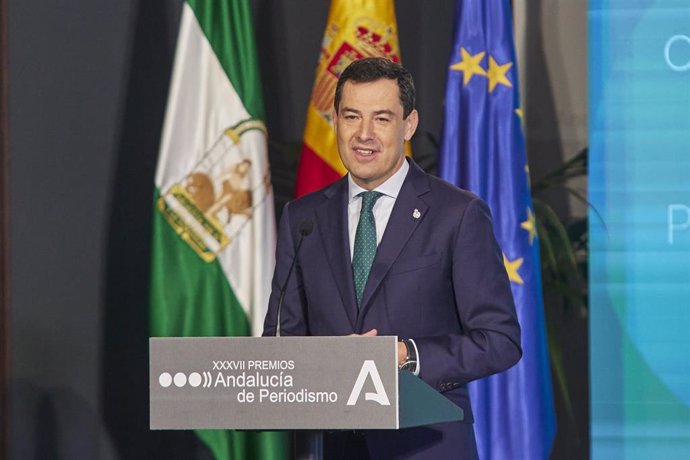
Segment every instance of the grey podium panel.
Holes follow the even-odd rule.
[[[395,429],[399,427],[398,412],[397,337],[370,337],[160,338],[150,338],[150,429],[352,429]]]

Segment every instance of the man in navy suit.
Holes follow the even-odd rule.
[[[340,76],[336,91],[333,120],[340,157],[349,173],[334,184],[287,204],[282,211],[276,255],[276,266],[264,335],[274,335],[279,294],[294,258],[301,227],[313,226],[313,233],[302,241],[295,271],[287,282],[281,321],[282,335],[395,335],[404,339],[399,342],[399,366],[412,371],[464,410],[465,421],[398,430],[326,435],[324,450],[328,458],[367,458],[477,459],[467,382],[504,370],[515,364],[521,356],[520,331],[500,248],[495,240],[489,208],[479,198],[426,173],[404,155],[404,143],[412,137],[418,124],[418,113],[414,108],[415,91],[411,75],[401,66],[381,58],[368,58],[353,62]]]

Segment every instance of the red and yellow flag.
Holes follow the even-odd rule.
[[[322,43],[315,81],[308,110],[301,154],[296,183],[296,197],[315,191],[337,180],[346,173],[338,155],[335,136],[332,126],[332,116],[334,96],[337,81],[341,73],[351,62],[365,57],[378,56],[387,58],[395,62],[400,62],[400,56],[396,21],[393,0],[332,0],[327,24]]]

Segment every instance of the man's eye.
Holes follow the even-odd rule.
[[[380,123],[387,123],[391,120],[389,118],[383,117],[380,117],[376,118],[376,121]]]

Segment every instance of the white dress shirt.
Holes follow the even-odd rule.
[[[377,247],[380,243],[388,222],[394,205],[405,178],[409,170],[409,163],[405,161],[397,172],[382,184],[373,190],[384,194],[376,202],[372,211],[375,219],[377,242]],[[353,256],[356,231],[358,225],[362,203],[362,197],[357,195],[368,190],[361,187],[354,182],[350,174],[348,174],[349,191],[348,214],[349,241],[352,261]]]

